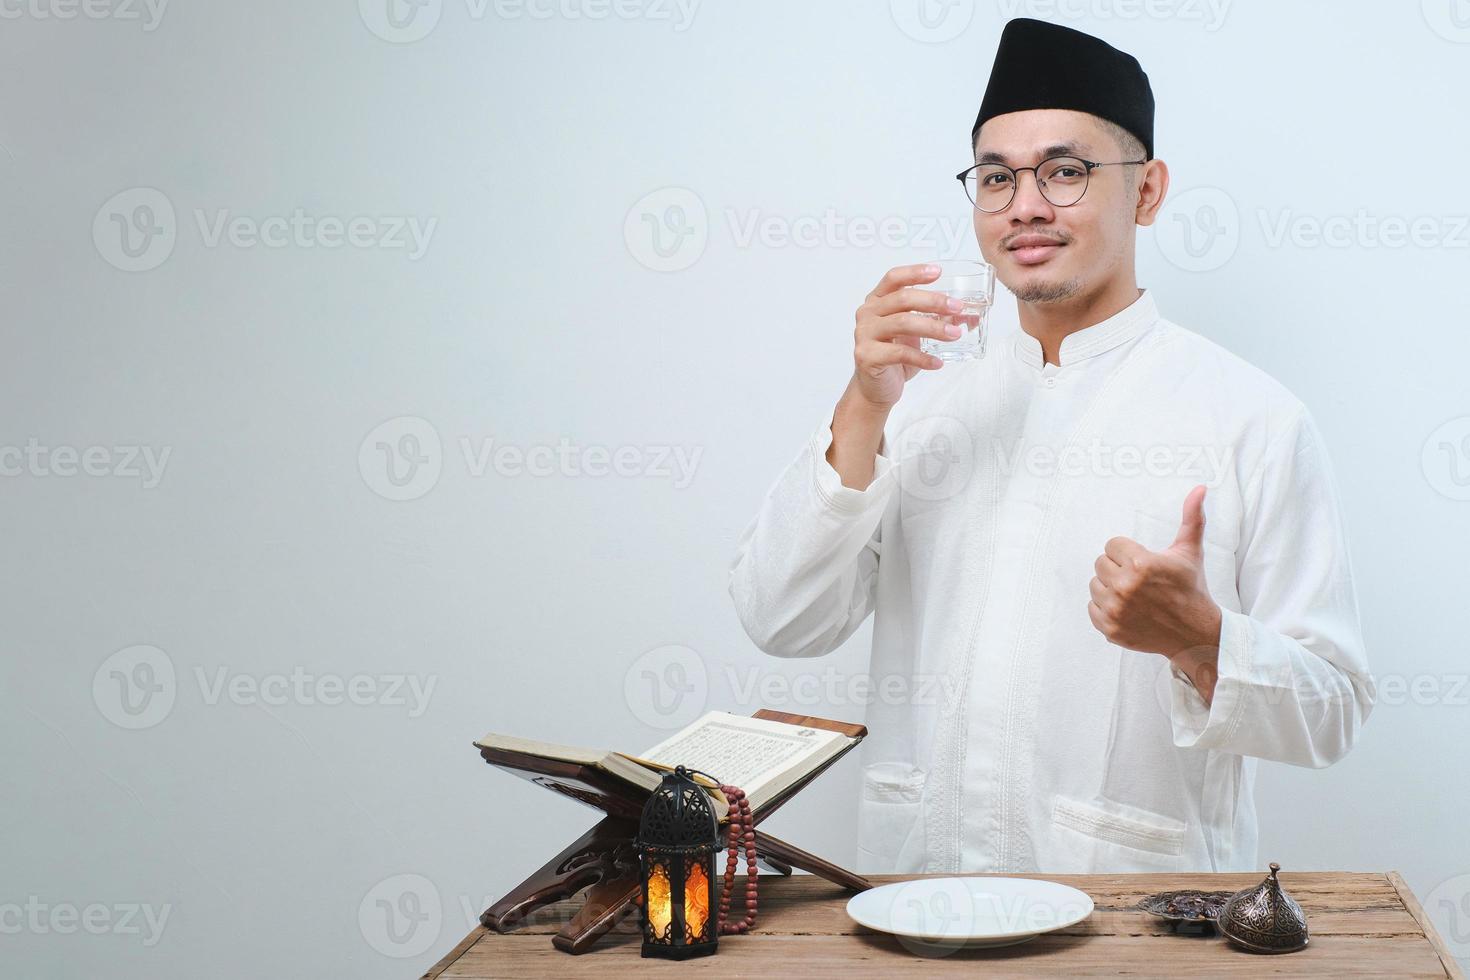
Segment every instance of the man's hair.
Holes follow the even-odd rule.
[[[1121,126],[1109,120],[1094,116],[1117,145],[1120,153],[1119,160],[1138,160],[1145,159],[1147,155],[1142,141]],[[1131,194],[1136,186],[1137,172],[1134,167],[1123,167],[1125,190]]]

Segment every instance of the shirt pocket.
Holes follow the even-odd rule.
[[[1237,612],[1241,611],[1238,589],[1236,555],[1233,547],[1229,547],[1213,537],[1207,521],[1203,542],[1203,559],[1208,589],[1213,599],[1223,607]],[[1141,509],[1134,509],[1133,539],[1152,551],[1165,551],[1177,537],[1181,518],[1177,516],[1171,521]]]
[[[866,766],[863,771],[858,838],[859,872],[876,873],[914,872],[923,870],[925,855],[924,789],[927,782],[927,772],[907,763],[887,762]]]
[[[1169,816],[1099,798],[1089,802],[1058,794],[1054,797],[1051,819],[1055,826],[1090,839],[1093,864],[1102,870],[1125,872],[1136,867],[1146,871],[1149,867],[1173,868],[1183,853],[1188,824]]]

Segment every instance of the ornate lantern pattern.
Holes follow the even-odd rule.
[[[710,798],[682,765],[666,775],[643,807],[637,842],[641,868],[642,898],[643,956],[682,959],[716,952],[718,932],[714,860],[719,844],[718,822]]]

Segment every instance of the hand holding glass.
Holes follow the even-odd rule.
[[[969,260],[940,262],[940,275],[933,282],[915,287],[943,293],[962,302],[964,306],[960,312],[951,314],[923,314],[960,326],[961,335],[950,342],[921,337],[920,349],[947,362],[960,361],[983,357],[985,353],[988,313],[993,301],[994,269],[987,263]]]

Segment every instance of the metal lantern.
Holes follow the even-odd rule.
[[[636,845],[639,853],[642,888],[642,956],[681,959],[715,953],[718,939],[715,858],[719,845],[718,824],[711,800],[685,767],[679,766],[665,776],[643,807]]]

